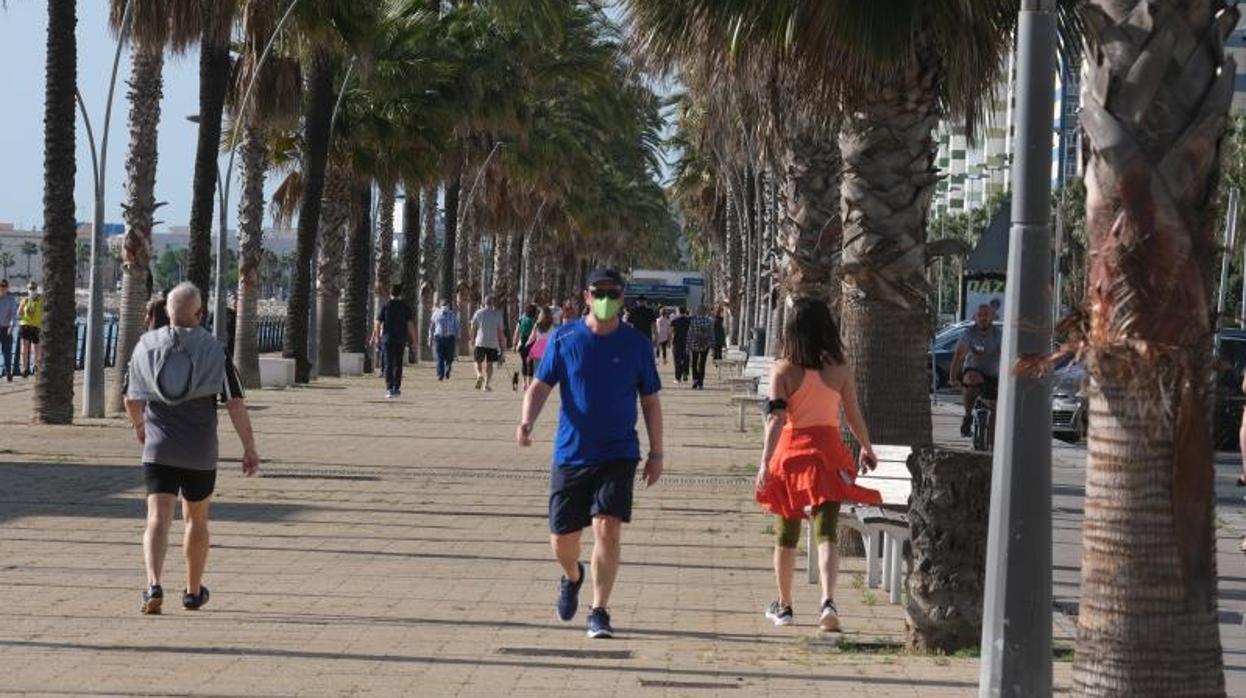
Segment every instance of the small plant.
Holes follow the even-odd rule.
[[[868,606],[876,606],[879,602],[878,596],[873,591],[867,590],[862,593],[863,603]]]

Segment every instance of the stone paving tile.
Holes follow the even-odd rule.
[[[625,529],[624,565],[610,610],[621,636],[611,643],[585,639],[582,616],[568,626],[555,621],[552,606],[557,571],[549,552],[544,514],[555,399],[537,430],[538,447],[519,451],[510,442],[520,400],[512,392],[474,393],[468,373],[441,385],[424,366],[410,372],[403,400],[386,402],[377,378],[326,379],[306,388],[251,393],[265,476],[248,480],[236,471],[240,448],[222,423],[222,465],[214,507],[208,582],[213,601],[200,613],[183,612],[174,601],[162,617],[142,617],[136,609],[141,583],[142,481],[130,432],[119,419],[83,420],[74,427],[28,427],[29,386],[0,383],[0,634],[1,692],[258,696],[332,695],[541,696],[577,693],[628,696],[833,696],[868,689],[871,696],[955,696],[976,694],[977,660],[890,654],[843,654],[814,636],[813,621],[819,598],[797,567],[797,627],[775,628],[760,615],[772,594],[770,522],[751,501],[751,477],[760,441],[758,420],[740,435],[724,389],[694,393],[676,385],[666,391],[668,478],[653,489],[638,489],[635,522]],[[904,633],[902,609],[861,588],[862,560],[846,559],[838,596],[849,640],[900,642]],[[176,523],[167,566],[166,590],[177,590],[183,565]],[[1067,686],[1068,664],[1057,664],[1057,683]]]

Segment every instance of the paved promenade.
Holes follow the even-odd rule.
[[[760,613],[774,593],[770,567],[772,524],[751,501],[751,484],[760,438],[755,419],[748,434],[737,434],[725,390],[713,384],[700,394],[669,383],[665,394],[668,472],[658,486],[638,492],[635,522],[625,529],[623,570],[610,608],[619,637],[613,641],[587,641],[581,614],[571,626],[554,620],[553,601],[558,572],[548,550],[545,514],[547,466],[556,400],[537,427],[538,446],[522,452],[511,443],[520,400],[506,385],[490,395],[471,391],[472,377],[461,363],[452,383],[438,384],[427,366],[410,371],[403,399],[387,402],[378,378],[328,379],[297,389],[253,392],[250,397],[263,462],[261,478],[241,477],[237,441],[222,423],[223,463],[213,510],[212,548],[206,580],[212,603],[196,614],[169,603],[164,616],[143,617],[137,611],[142,572],[143,493],[135,443],[122,419],[84,420],[72,427],[29,427],[30,383],[0,384],[0,693],[48,695],[144,695],[291,696],[326,695],[530,696],[569,695],[842,695],[866,689],[871,696],[976,695],[976,658],[912,656],[900,650],[904,616],[878,592],[864,589],[862,560],[847,559],[838,597],[846,631],[842,645],[815,635],[818,593],[798,566],[794,628],[774,628]],[[1226,631],[1240,636],[1246,572],[1236,548],[1234,522],[1225,523],[1221,571],[1234,587],[1224,600]],[[1077,576],[1065,542],[1057,547],[1057,593],[1067,595]],[[178,588],[184,567],[176,523],[165,578],[170,594]],[[955,417],[947,407],[936,407],[937,432],[950,439]],[[1062,449],[1057,480],[1071,476],[1079,449]],[[1055,614],[1057,638],[1069,644],[1071,620]],[[1229,653],[1231,682],[1244,672],[1241,651]],[[1056,663],[1057,685],[1067,689],[1071,664]]]

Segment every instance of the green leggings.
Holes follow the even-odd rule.
[[[837,538],[836,531],[840,502],[829,501],[812,508],[813,531],[817,542],[836,542]],[[776,538],[776,546],[783,548],[796,548],[799,541],[802,523],[802,519],[787,519],[780,517],[778,531]]]

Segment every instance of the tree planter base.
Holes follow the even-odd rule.
[[[915,449],[907,464],[914,480],[909,512],[913,568],[908,576],[906,608],[907,643],[910,648],[926,652],[953,652],[978,646],[981,638],[992,459],[988,453],[944,449],[926,446]]]

